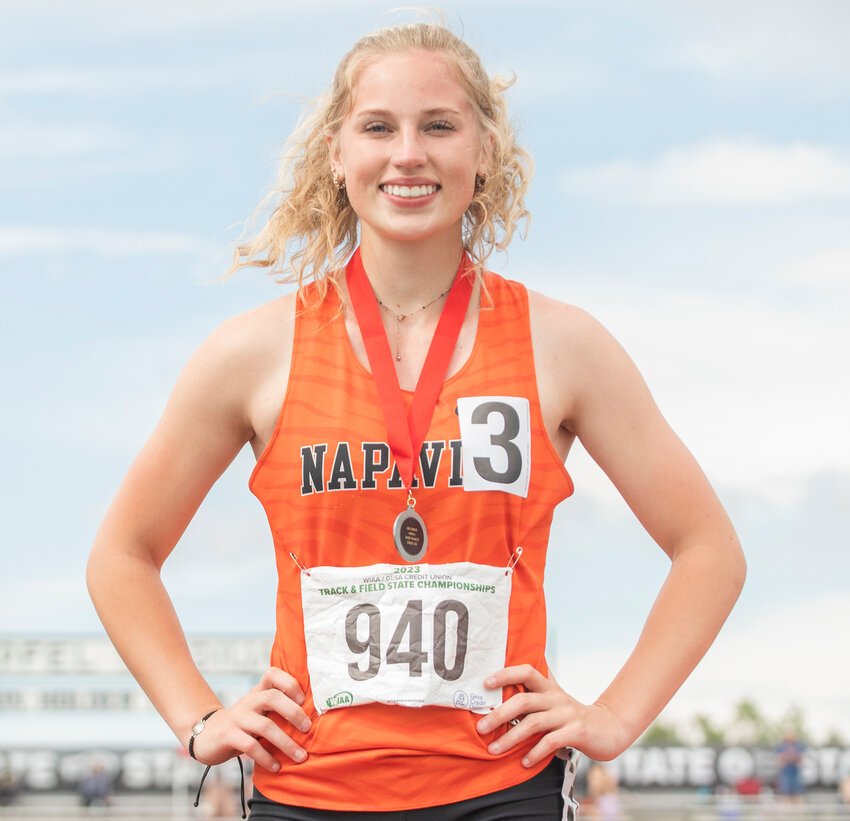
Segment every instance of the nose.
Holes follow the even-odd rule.
[[[395,165],[402,168],[418,167],[424,164],[426,160],[426,154],[422,140],[422,136],[417,127],[412,125],[403,127],[398,130],[395,142],[392,160]]]

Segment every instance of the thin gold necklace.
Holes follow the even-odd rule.
[[[381,308],[382,308],[394,318],[395,322],[395,339],[396,357],[397,361],[401,361],[400,348],[399,324],[411,316],[423,310],[447,295],[452,286],[450,286],[432,300],[417,308],[405,314],[398,313],[384,303],[376,296],[376,300]]]

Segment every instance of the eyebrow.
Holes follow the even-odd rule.
[[[355,112],[355,117],[392,117],[392,112],[381,109],[371,109],[367,110]],[[422,113],[426,116],[437,116],[449,114],[457,116],[460,116],[460,112],[455,109],[448,107],[440,107],[426,110]]]

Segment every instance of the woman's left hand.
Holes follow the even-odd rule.
[[[618,717],[601,703],[586,705],[573,698],[560,687],[553,677],[546,678],[529,664],[505,668],[487,678],[484,683],[488,689],[520,684],[526,690],[514,695],[479,721],[477,727],[479,733],[486,734],[515,719],[520,720],[489,745],[489,752],[499,755],[535,735],[543,734],[539,741],[522,759],[523,766],[531,767],[564,747],[574,747],[598,762],[610,760],[625,750],[634,739]]]

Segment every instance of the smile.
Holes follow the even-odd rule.
[[[380,189],[388,194],[405,198],[415,198],[427,196],[434,194],[438,190],[439,186],[435,185],[422,185],[410,186],[388,185],[380,185]]]

